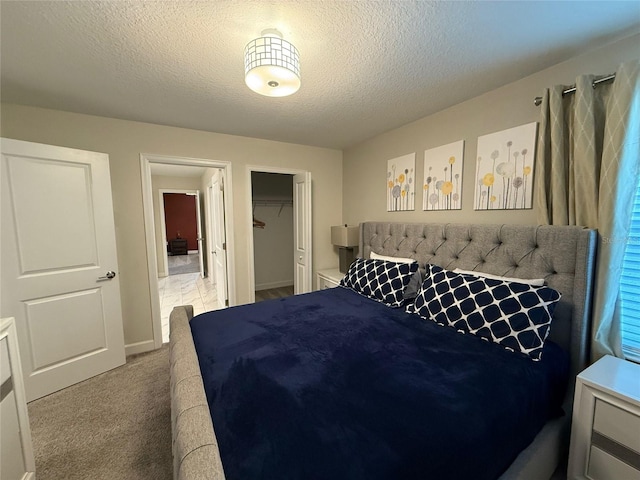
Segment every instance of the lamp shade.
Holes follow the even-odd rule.
[[[342,226],[331,226],[331,241],[333,245],[343,247],[354,247],[359,245],[359,226],[349,226],[346,225]]]
[[[283,39],[280,33],[274,29],[262,31],[262,36],[253,40],[246,45],[244,54],[245,72],[245,83],[253,91],[262,95],[274,97],[281,97],[293,94],[300,88],[300,63],[298,51],[294,45]]]

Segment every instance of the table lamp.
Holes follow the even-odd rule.
[[[349,267],[355,258],[355,250],[353,247],[359,246],[359,226],[347,226],[346,224],[343,226],[331,226],[331,240],[332,244],[339,247],[339,269],[341,273],[346,273]]]

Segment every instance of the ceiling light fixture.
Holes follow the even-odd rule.
[[[244,54],[245,66],[245,82],[250,89],[262,95],[274,97],[281,97],[293,94],[300,88],[300,66],[298,50],[289,42],[283,39],[279,31],[274,29],[267,29],[262,32],[261,37],[253,40],[246,45]]]

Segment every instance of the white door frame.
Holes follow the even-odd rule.
[[[310,173],[306,170],[294,169],[279,167],[252,165],[246,165],[247,179],[247,217],[251,222],[253,217],[252,192],[252,172],[272,173],[293,175]],[[251,233],[247,236],[248,242],[248,273],[249,303],[255,303],[255,289],[254,244],[253,227],[250,225],[249,230]],[[310,203],[307,214],[311,215],[312,206]],[[312,257],[312,251],[310,251],[308,256]]]
[[[168,268],[168,253],[166,248],[167,243],[165,211],[164,204],[164,193],[173,193],[191,195],[196,196],[196,210],[197,234],[198,238],[201,238],[201,219],[199,203],[199,190],[187,189],[167,189],[163,188],[159,190],[159,214],[161,226],[161,235],[162,243],[165,247],[163,250],[162,263],[159,274],[169,275]],[[203,249],[201,240],[197,240],[197,244],[200,255],[200,262],[202,262]],[[201,268],[201,276],[204,277],[203,272]]]
[[[207,185],[204,193],[205,213],[206,219],[205,223],[206,233],[206,243],[207,265],[207,273],[209,277],[209,284],[214,287],[216,286],[215,272],[213,270],[213,255],[212,251],[213,227],[212,202],[211,198],[212,192],[212,178]]]
[[[161,314],[158,285],[157,249],[155,235],[153,209],[153,196],[151,176],[151,163],[224,169],[226,177],[229,195],[225,200],[226,232],[228,245],[227,256],[227,272],[229,304],[236,305],[235,276],[235,257],[233,236],[234,232],[233,223],[233,206],[231,190],[232,186],[232,173],[231,162],[217,160],[149,154],[140,154],[144,220],[149,284],[150,289],[152,321],[154,344],[156,349],[162,347],[162,333]]]

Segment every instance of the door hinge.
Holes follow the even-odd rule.
[[[225,306],[227,306],[228,308],[229,304],[229,300],[227,299],[225,299]]]
[[[226,248],[226,243],[225,241],[222,245],[222,249],[226,251],[227,247]]]

